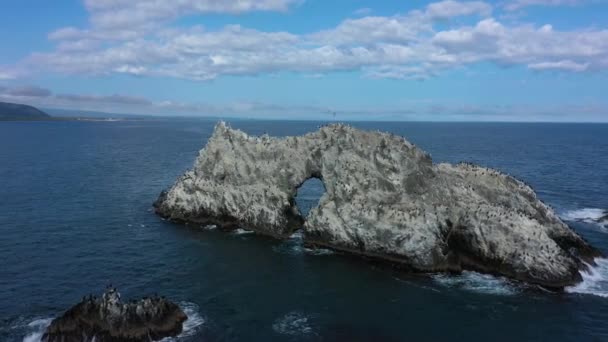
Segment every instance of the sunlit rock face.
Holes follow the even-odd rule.
[[[469,269],[496,274],[550,287],[562,287],[580,281],[579,269],[600,253],[564,224],[551,209],[539,201],[531,188],[518,180],[494,170],[467,164],[433,164],[429,155],[403,138],[392,134],[359,130],[349,126],[337,124],[322,127],[318,131],[301,136],[280,138],[250,136],[221,122],[216,127],[205,148],[201,150],[192,170],[183,175],[168,191],[163,192],[155,204],[157,213],[172,220],[206,225],[213,224],[225,229],[240,227],[279,238],[289,236],[294,230],[303,229],[305,241],[310,244],[391,261],[417,271],[457,271]],[[323,180],[326,190],[319,203],[306,218],[301,216],[294,200],[298,187],[313,176]]]

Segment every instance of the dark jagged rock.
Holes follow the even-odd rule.
[[[120,342],[124,341],[133,342],[159,340],[163,338],[176,336],[181,333],[183,323],[187,317],[180,307],[163,297],[146,297],[136,302],[123,303],[118,292],[114,289],[109,289],[99,298],[91,296],[87,297],[64,313],[61,317],[54,319],[45,332],[42,338],[42,342],[79,342],[83,341],[108,342]]]
[[[434,164],[428,154],[401,137],[386,133],[364,131],[340,124],[324,126],[315,132],[296,137],[274,138],[268,136],[252,137],[241,131],[232,129],[221,122],[216,127],[205,148],[201,150],[192,170],[187,172],[167,191],[162,193],[155,204],[155,210],[160,215],[171,220],[201,224],[212,224],[228,229],[239,227],[279,238],[287,237],[297,229],[303,229],[304,241],[308,244],[391,261],[424,272],[473,270],[500,275],[548,287],[559,288],[582,281],[579,271],[601,254],[561,221],[551,208],[540,201],[534,191],[525,183],[495,170],[470,164]],[[308,178],[321,178],[326,190],[318,205],[304,219],[293,201],[298,189]]]

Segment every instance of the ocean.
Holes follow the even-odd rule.
[[[0,122],[0,341],[38,341],[48,322],[89,293],[99,294],[109,283],[118,288],[124,299],[160,293],[179,303],[190,317],[178,341],[608,341],[608,261],[602,259],[581,284],[560,294],[499,278],[467,271],[461,275],[438,274],[410,274],[356,257],[303,247],[300,234],[282,242],[240,230],[229,233],[166,222],[153,213],[152,204],[162,190],[168,187],[191,165],[213,130],[215,122],[207,120],[156,120],[103,122]],[[467,161],[499,169],[525,181],[574,228],[600,250],[608,254],[608,228],[592,222],[608,207],[608,124],[354,122],[354,127],[398,133],[430,153],[436,163]],[[251,134],[296,135],[315,130],[322,122],[232,120],[230,124]],[[310,180],[298,191],[297,203],[305,211],[315,206],[324,189],[320,181]]]

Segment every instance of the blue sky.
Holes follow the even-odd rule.
[[[345,120],[567,121],[608,122],[607,72],[608,66],[608,1],[598,0],[558,0],[448,1],[432,2],[425,1],[217,0],[5,0],[0,11],[0,101],[27,103],[44,107],[164,115],[229,116],[292,119],[326,119],[335,111]]]

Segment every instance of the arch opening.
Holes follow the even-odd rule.
[[[313,208],[317,207],[322,196],[325,194],[326,190],[323,181],[318,177],[311,177],[305,181],[298,187],[296,191],[295,202],[297,208],[302,218],[305,220],[308,216],[310,212]]]

